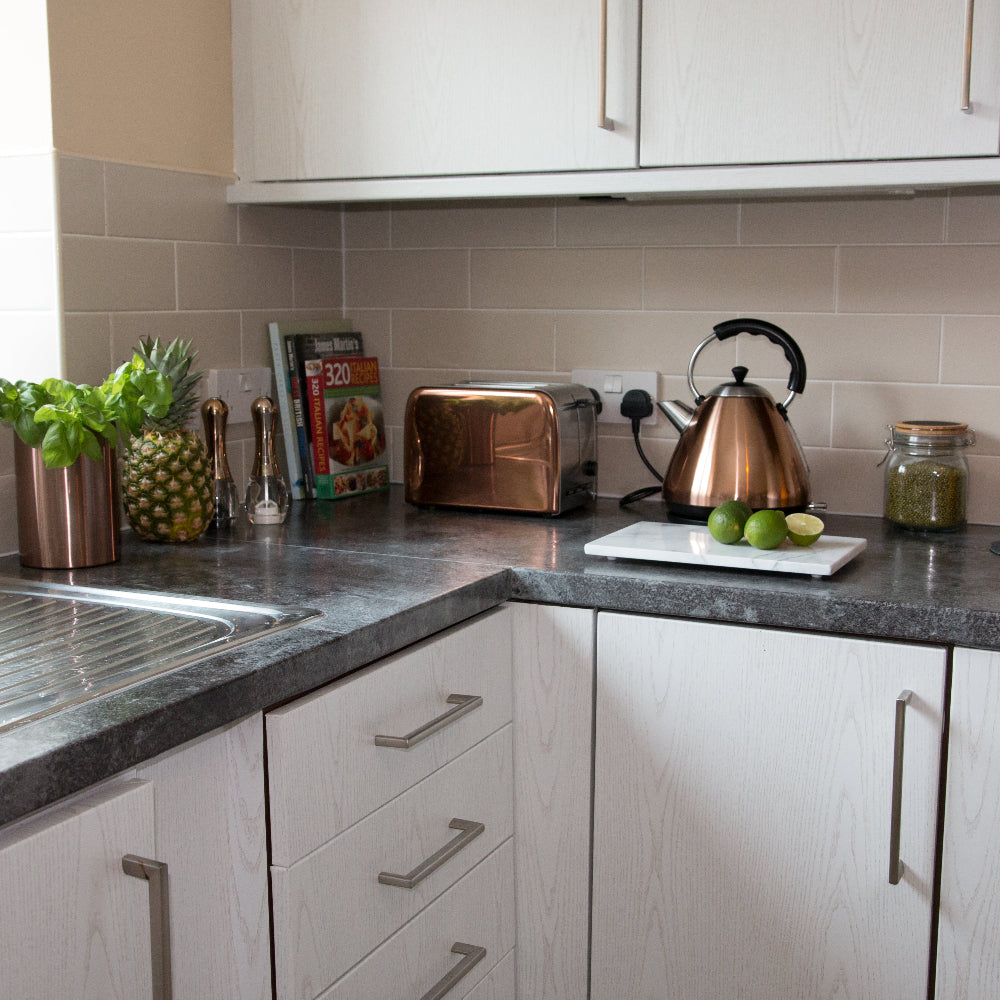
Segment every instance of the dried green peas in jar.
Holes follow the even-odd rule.
[[[891,425],[885,476],[885,515],[887,519],[907,529],[929,531],[955,530],[965,524],[968,498],[969,467],[963,450],[975,442],[975,434],[963,423],[936,421],[902,421]]]

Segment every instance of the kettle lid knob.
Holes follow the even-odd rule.
[[[737,385],[742,385],[749,371],[747,367],[739,365],[732,368],[731,370]]]

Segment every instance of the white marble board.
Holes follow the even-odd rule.
[[[830,576],[864,549],[867,543],[866,539],[824,535],[809,547],[798,546],[787,540],[774,550],[762,550],[751,547],[745,539],[729,546],[715,541],[704,526],[641,521],[587,543],[584,548],[585,553],[606,557],[750,569],[762,571],[806,574],[814,576]]]

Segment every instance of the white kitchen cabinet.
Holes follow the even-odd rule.
[[[513,835],[511,725],[505,727],[289,868],[271,867],[274,920],[276,996],[312,1000],[318,988],[333,983],[428,905]],[[408,875],[447,846],[454,851],[443,864],[411,887],[380,882],[379,872]]]
[[[513,766],[511,608],[502,608],[476,618],[266,714],[267,733],[275,983],[277,999],[420,996],[458,964],[466,971],[452,995],[462,997],[514,949]],[[451,953],[455,942],[473,945],[477,961]]]
[[[510,623],[507,610],[500,608],[366,668],[266,714],[271,852],[271,864],[288,867],[512,720]],[[379,745],[375,737],[405,737],[434,721],[433,735],[415,740],[408,749]]]
[[[608,8],[606,111],[615,129],[599,128],[601,69],[601,3],[575,0],[435,0],[413,4],[392,0],[304,0],[291,5],[262,0],[237,0],[233,3],[236,169],[243,180],[271,181],[553,171],[635,166],[636,145],[638,0],[611,0]]]
[[[927,992],[945,668],[945,650],[754,628],[603,613],[598,615],[594,831],[592,1000],[656,998],[771,1000],[777,997],[919,997]],[[899,854],[903,867],[899,884],[889,884],[896,717],[903,721]],[[900,715],[896,703],[904,690],[912,692]]]
[[[998,183],[1000,172],[1000,0],[977,0],[966,64],[966,11],[972,0],[835,0],[829,3],[776,0],[766,5],[699,0],[607,0],[606,60],[601,60],[601,0],[520,0],[505,4],[443,0],[414,4],[391,0],[304,0],[296,4],[233,0],[235,152],[238,181],[228,192],[231,202],[301,202],[594,195],[635,196],[844,191],[858,187],[900,190]],[[608,129],[600,127],[602,94]],[[968,77],[969,112],[962,111]]]
[[[259,713],[186,744],[105,783],[0,831],[0,882],[7,918],[0,918],[0,996],[14,1000],[63,1000],[67,997],[133,1000],[153,996],[152,945],[169,941],[168,965],[173,1000],[202,1000],[207,996],[267,1000],[271,995],[263,762],[263,720]],[[151,882],[124,873],[121,860],[127,853],[165,865],[168,936],[151,935]]]
[[[825,0],[821,2],[774,0],[766,4],[736,3],[727,0],[644,0],[642,20],[642,118],[640,162],[643,167],[975,156],[997,155],[1000,124],[1000,2],[976,0],[970,59],[970,112],[962,112],[967,0]]]
[[[534,1000],[562,1000],[586,997],[589,941],[590,822],[595,612],[585,609],[528,604],[511,604],[514,678],[515,861],[517,892],[517,996]]]
[[[0,891],[4,900],[0,918],[0,995],[7,1000],[137,1000],[152,997],[149,887],[147,883],[123,872],[122,857],[131,854],[155,860],[153,787],[147,782],[130,782],[100,789],[0,831]]]
[[[203,1000],[208,997],[266,1000],[271,996],[271,975],[267,879],[265,790],[263,752],[263,715],[258,713],[188,743],[138,767],[135,774],[152,782],[156,806],[156,859],[168,864],[173,1000]]]
[[[1000,931],[1000,732],[1000,653],[957,648],[954,653],[941,881],[941,896],[937,962],[937,997],[953,1000],[994,1000],[1000,993],[1000,953],[996,947]]]
[[[430,992],[451,976],[459,977],[447,994],[448,1000],[460,1000],[489,975],[494,965],[511,955],[515,941],[513,852],[510,839],[333,986],[320,995],[319,1000],[409,1000],[416,997],[445,996],[445,992]],[[470,946],[459,952],[455,947]],[[514,1000],[509,994],[503,1000]]]

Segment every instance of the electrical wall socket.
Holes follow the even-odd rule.
[[[203,399],[221,398],[229,407],[228,424],[245,423],[252,421],[250,406],[257,397],[272,395],[272,372],[270,368],[259,367],[244,369],[209,369],[203,384]]]
[[[620,408],[621,402],[626,392],[632,389],[642,389],[649,393],[654,405],[653,414],[641,420],[641,425],[654,425],[657,419],[655,406],[658,392],[658,377],[656,372],[641,372],[602,370],[572,370],[571,381],[595,389],[600,395],[603,407],[597,418],[598,422],[631,424],[631,420],[621,415]]]

